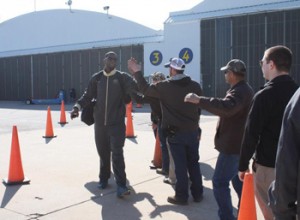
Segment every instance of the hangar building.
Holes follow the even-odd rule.
[[[244,60],[248,71],[247,76],[249,82],[256,91],[265,83],[258,62],[262,58],[265,48],[279,44],[286,45],[293,51],[294,59],[291,73],[294,79],[300,84],[300,0],[247,0],[239,1],[227,0],[226,4],[220,0],[204,0],[189,10],[170,13],[164,24],[164,31],[157,31],[119,17],[96,12],[77,10],[51,10],[34,12],[11,19],[0,24],[0,100],[24,100],[29,97],[38,98],[53,98],[60,89],[68,90],[74,87],[78,95],[83,92],[91,75],[102,68],[103,55],[110,50],[116,51],[120,57],[118,69],[122,71],[127,71],[127,61],[132,55],[142,62],[146,77],[155,71],[169,72],[163,66],[171,57],[178,56],[185,60],[187,65],[185,72],[202,85],[205,96],[223,96],[228,87],[224,81],[224,77],[219,70],[229,59],[236,58]]]

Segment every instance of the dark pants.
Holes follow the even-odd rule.
[[[174,160],[175,168],[175,172],[177,180],[175,187],[175,195],[178,199],[183,200],[187,200],[189,195],[188,190],[189,184],[188,173],[190,178],[191,182],[190,190],[193,197],[198,198],[203,195],[203,191],[202,176],[199,164],[199,147],[198,130],[188,132],[176,132],[176,134],[171,137],[167,137],[167,141],[170,146],[170,149]]]
[[[126,178],[124,157],[123,152],[123,148],[125,140],[125,124],[121,124],[112,126],[107,126],[99,125],[95,124],[94,128],[95,134],[95,140],[98,153],[100,160],[100,171],[99,175],[100,181],[106,181],[110,178],[111,168],[110,161],[112,157],[112,167],[116,182],[118,186],[126,186]]]
[[[243,183],[239,180],[238,173],[239,155],[219,153],[219,155],[216,164],[215,171],[213,177],[213,190],[215,198],[219,207],[218,214],[221,220],[232,220],[237,219],[233,215],[233,209],[230,190],[230,182],[232,183],[233,187],[237,194],[240,201]]]
[[[168,173],[169,171],[169,154],[167,146],[166,138],[163,131],[161,127],[161,121],[158,122],[158,127],[157,127],[160,143],[162,154],[162,170]]]

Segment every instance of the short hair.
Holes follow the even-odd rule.
[[[270,48],[266,50],[266,58],[267,62],[271,61],[271,59],[274,63],[277,69],[277,70],[287,72],[289,72],[291,68],[292,62],[292,53],[290,49],[285,46],[279,45]]]
[[[164,74],[161,72],[155,72],[152,74],[151,75],[153,82],[157,82],[162,81],[166,79]]]

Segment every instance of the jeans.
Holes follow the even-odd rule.
[[[177,132],[173,135],[167,137],[167,141],[170,147],[174,162],[175,166],[175,172],[177,180],[175,186],[175,197],[183,201],[188,199],[189,195],[188,191],[189,183],[188,174],[191,181],[191,185],[190,188],[192,196],[196,199],[200,198],[202,196],[203,192],[202,176],[199,164],[199,147],[198,132],[196,129],[195,131],[185,132]]]
[[[161,121],[158,122],[158,127],[157,127],[160,143],[162,154],[162,170],[166,172],[167,174],[169,171],[169,162],[170,164],[169,158],[169,154],[167,146],[166,138],[163,131],[161,127]]]
[[[239,179],[238,175],[239,155],[227,154],[223,153],[219,153],[218,159],[217,160],[214,174],[213,179],[213,192],[219,208],[218,213],[221,220],[231,220],[236,219],[233,214],[232,200],[231,199],[229,184],[232,183],[233,187],[237,194],[240,202],[242,187],[242,183]],[[239,203],[238,206],[239,208]]]
[[[100,170],[99,177],[100,181],[105,181],[107,182],[110,177],[111,169],[111,165],[110,161],[112,158],[112,163],[113,171],[116,182],[118,186],[126,186],[126,182],[125,163],[124,159],[123,148],[125,141],[125,124],[114,125],[112,126],[107,126],[99,125],[96,123],[94,127],[95,133],[95,140],[98,154],[100,158]]]

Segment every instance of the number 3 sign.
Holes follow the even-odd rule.
[[[153,51],[150,55],[150,60],[151,64],[157,66],[161,64],[163,57],[161,52],[157,50]]]

